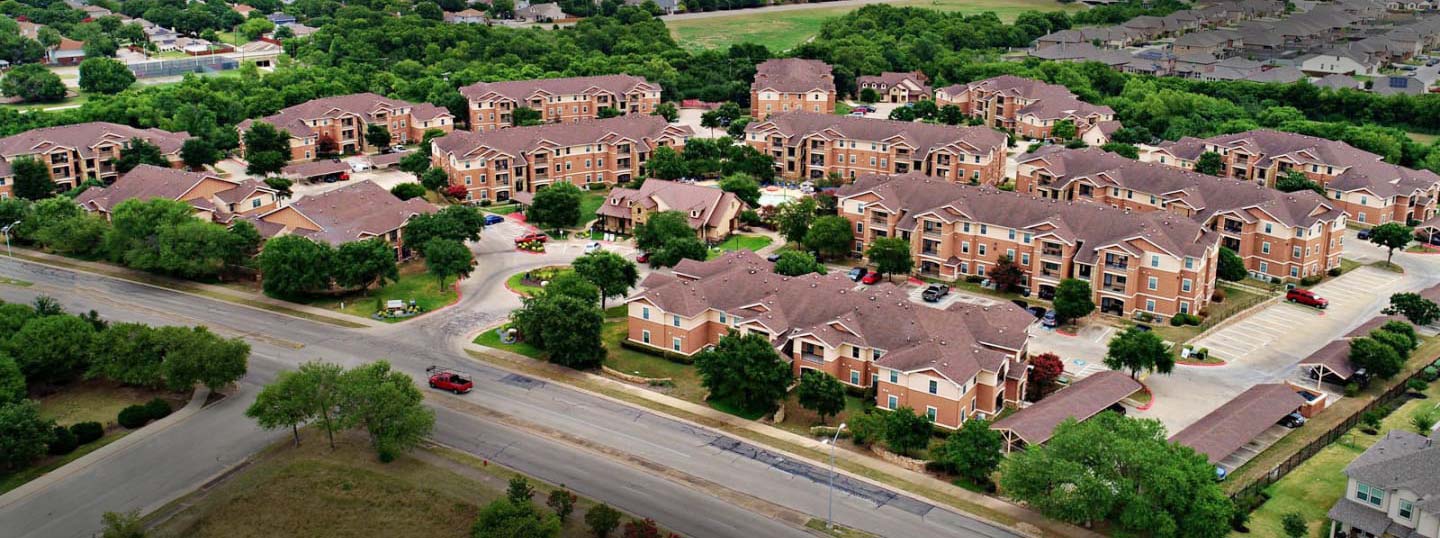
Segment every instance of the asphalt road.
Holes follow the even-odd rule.
[[[28,301],[40,293],[57,297],[70,311],[98,310],[105,319],[163,324],[204,324],[223,334],[244,336],[254,348],[250,372],[234,396],[110,459],[59,481],[46,490],[23,499],[0,498],[0,526],[7,537],[80,537],[96,531],[102,512],[154,508],[200,484],[285,433],[260,431],[241,414],[258,387],[280,370],[314,359],[352,366],[383,358],[418,379],[428,365],[462,368],[472,373],[478,389],[462,397],[431,398],[438,420],[434,439],[542,479],[565,483],[579,493],[608,502],[690,536],[800,536],[806,531],[737,505],[736,499],[752,499],[813,517],[825,517],[828,471],[819,465],[788,460],[738,440],[653,413],[475,362],[458,351],[464,338],[519,305],[503,287],[503,279],[516,271],[564,260],[562,248],[543,256],[515,253],[505,245],[508,233],[500,228],[475,248],[484,255],[476,275],[464,283],[462,303],[411,323],[365,330],[347,329],[95,275],[0,258],[0,276],[34,283],[29,287],[0,286],[0,300]],[[835,510],[837,523],[885,536],[1009,537],[1013,534],[940,507],[842,476],[836,483]]]

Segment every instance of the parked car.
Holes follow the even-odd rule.
[[[1368,240],[1371,234],[1371,230],[1367,229],[1359,230],[1357,235],[1359,239],[1364,240]]]
[[[780,258],[780,254],[775,253],[767,256],[766,259],[768,262],[773,263],[777,262]]]
[[[1109,406],[1106,410],[1114,412],[1124,417],[1127,413],[1127,408],[1122,404],[1117,402]]]
[[[503,223],[505,219],[503,216],[494,214],[487,214],[484,218],[484,225],[489,226],[498,224]]]
[[[371,164],[368,162],[360,160],[355,160],[348,163],[352,171],[357,172],[366,171],[371,169]]]
[[[851,269],[848,273],[848,277],[853,281],[859,281],[863,278],[868,274],[868,269],[863,267],[856,267]]]
[[[947,286],[936,284],[930,284],[922,293],[922,299],[927,302],[937,302],[950,293],[951,289]]]
[[[585,246],[583,250],[584,254],[588,254],[596,252],[602,250],[602,245],[598,242],[591,242]]]
[[[1144,332],[1149,332],[1153,329],[1150,325],[1137,323],[1133,326],[1137,331]]]
[[[390,147],[390,151],[398,153],[407,151],[406,147],[402,144],[395,144]]]
[[[1328,300],[1318,296],[1309,290],[1300,288],[1295,288],[1288,291],[1285,298],[1289,302],[1296,303],[1321,309],[1326,309],[1328,306]]]
[[[1041,319],[1047,316],[1048,309],[1038,306],[1034,306],[1027,309],[1032,315],[1038,319]]]
[[[1303,426],[1306,422],[1306,418],[1298,412],[1292,412],[1281,419],[1278,424],[1287,428],[1294,429]]]
[[[1038,297],[1043,300],[1053,300],[1054,296],[1054,289],[1049,287],[1043,287],[1039,290]]]
[[[851,113],[858,112],[864,114],[873,113],[877,110],[873,106],[869,105],[858,105],[851,108]]]
[[[875,284],[879,282],[881,278],[881,274],[878,272],[870,272],[865,274],[861,281],[862,284],[871,285]]]
[[[636,258],[636,263],[645,263],[649,261],[650,255],[648,252],[641,252]]]
[[[1042,326],[1048,328],[1056,328],[1058,325],[1058,320],[1054,311],[1050,311],[1045,313],[1042,319]]]
[[[429,387],[448,391],[458,394],[469,393],[473,388],[473,382],[468,378],[459,373],[452,370],[439,368],[432,366],[426,370],[429,375]]]
[[[522,235],[514,240],[515,244],[519,244],[531,242],[537,242],[544,243],[548,241],[548,236],[543,233],[537,232],[533,232]]]

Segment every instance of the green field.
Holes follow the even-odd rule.
[[[713,259],[725,253],[743,249],[753,251],[757,251],[767,246],[773,241],[771,237],[760,235],[745,235],[737,234],[731,236],[711,249],[708,258]]]
[[[423,312],[428,312],[448,305],[458,300],[454,287],[455,279],[449,279],[445,288],[441,289],[436,278],[427,272],[422,262],[412,262],[400,266],[400,279],[377,289],[372,288],[365,293],[352,293],[339,297],[333,296],[315,297],[295,301],[307,305],[338,311],[357,316],[368,317],[378,311],[385,301],[395,299],[407,301],[414,299]],[[386,322],[397,322],[407,318],[387,319]]]
[[[1440,140],[1440,135],[1420,133],[1416,132],[1408,132],[1407,135],[1413,140],[1418,143],[1428,145],[1433,144],[1438,140]]]
[[[665,22],[681,46],[694,49],[721,48],[744,42],[763,44],[773,52],[781,52],[799,44],[817,33],[825,20],[854,10],[859,6],[843,6],[785,10],[753,10],[743,13]],[[920,7],[971,14],[992,11],[1005,21],[1011,21],[1024,11],[1079,10],[1078,4],[1063,5],[1053,0],[899,0],[885,3],[898,6]]]

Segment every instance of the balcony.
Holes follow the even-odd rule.
[[[1110,292],[1121,293],[1125,293],[1126,289],[1123,283],[1116,284],[1111,282],[1110,284],[1106,284],[1101,287],[1101,290]]]
[[[825,166],[825,160],[823,155],[811,155],[808,163],[812,166]]]
[[[1041,255],[1042,257],[1051,258],[1061,258],[1063,255],[1063,249],[1058,247],[1047,247],[1042,247]]]
[[[824,365],[824,357],[810,353],[806,353],[802,352],[801,355],[802,362],[817,365]]]
[[[932,228],[925,228],[922,232],[922,236],[930,238],[935,238],[937,239],[942,237],[942,233],[940,228],[936,227]]]
[[[1223,227],[1223,232],[1233,234],[1238,234],[1242,233],[1242,226],[1237,223],[1233,224],[1230,222],[1226,222]]]
[[[1117,261],[1107,260],[1106,261],[1103,266],[1107,269],[1110,269],[1123,271],[1128,270],[1128,260],[1121,260]]]
[[[888,225],[888,216],[886,215],[877,214],[872,216],[869,220],[872,225]]]

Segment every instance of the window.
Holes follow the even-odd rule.
[[[928,383],[928,392],[931,394],[938,394],[938,382],[935,380],[930,380]]]
[[[970,232],[971,228],[971,226],[969,222],[964,222],[962,226],[963,230],[963,232],[968,233]]]
[[[1372,505],[1378,507],[1383,503],[1384,497],[1384,490],[1379,488],[1372,487],[1365,484],[1357,483],[1356,495],[1356,499],[1363,502],[1367,502]]]
[[[937,409],[932,406],[926,406],[926,415],[932,422],[936,420],[937,414]]]
[[[860,348],[851,345],[851,354],[852,358],[859,359],[861,356],[861,352]]]
[[[1155,311],[1155,300],[1146,300],[1146,311],[1151,312]]]
[[[1413,518],[1413,502],[1406,500],[1400,500],[1399,503],[1398,515],[1403,518],[1408,520]]]
[[[681,338],[675,337],[672,341],[672,349],[677,352],[681,351]]]
[[[252,208],[259,208],[261,205],[262,200],[259,198],[257,198],[252,200]]]
[[[1192,279],[1183,279],[1181,289],[1185,292],[1190,292],[1192,289]]]
[[[642,307],[642,319],[649,320],[650,318],[650,311],[648,307]]]
[[[898,383],[898,371],[894,370],[889,370],[889,383]]]
[[[860,372],[855,370],[850,370],[850,383],[854,385],[859,385],[860,381]]]
[[[982,243],[978,244],[977,243],[978,253],[980,256],[984,256],[986,253],[986,245]]]
[[[979,233],[983,235],[988,233],[988,225],[986,224],[981,224]]]
[[[1158,277],[1148,277],[1147,285],[1147,289],[1152,291],[1158,289]]]
[[[1029,267],[1030,263],[1030,253],[1022,253],[1021,256],[1021,265],[1025,267]]]
[[[889,395],[887,401],[887,408],[894,411],[898,406],[898,398],[893,395]]]
[[[1190,303],[1186,302],[1179,302],[1179,312],[1188,314],[1190,310]]]
[[[1152,255],[1151,258],[1150,265],[1152,268],[1159,267],[1160,263],[1160,257],[1157,255]]]
[[[1261,251],[1266,254],[1270,253],[1271,249],[1270,244],[1269,242],[1262,242]]]
[[[1028,244],[1032,242],[1033,235],[1032,234],[1027,232],[1023,234],[1022,239],[1023,237],[1023,243]]]
[[[680,327],[681,323],[681,319],[679,315],[674,315],[672,325],[676,327]]]
[[[1264,231],[1267,235],[1272,233],[1272,224],[1270,223],[1266,223],[1264,227]]]
[[[1297,246],[1292,248],[1292,258],[1300,258],[1302,254],[1302,248]]]
[[[1009,229],[1008,232],[1008,239],[1013,241],[1016,237],[1016,233],[1014,229]]]
[[[642,342],[648,344],[651,342],[651,335],[650,331],[646,330],[642,330]]]
[[[726,313],[720,311],[719,316],[719,321],[722,325],[723,324],[727,323],[727,318]]]
[[[970,246],[969,242],[962,242],[961,245],[961,253],[966,253],[968,254],[970,250]]]
[[[1194,258],[1190,257],[1184,257],[1184,267],[1187,269],[1194,269]]]
[[[1268,274],[1268,263],[1266,262],[1260,262],[1259,267],[1259,272],[1261,273]]]

